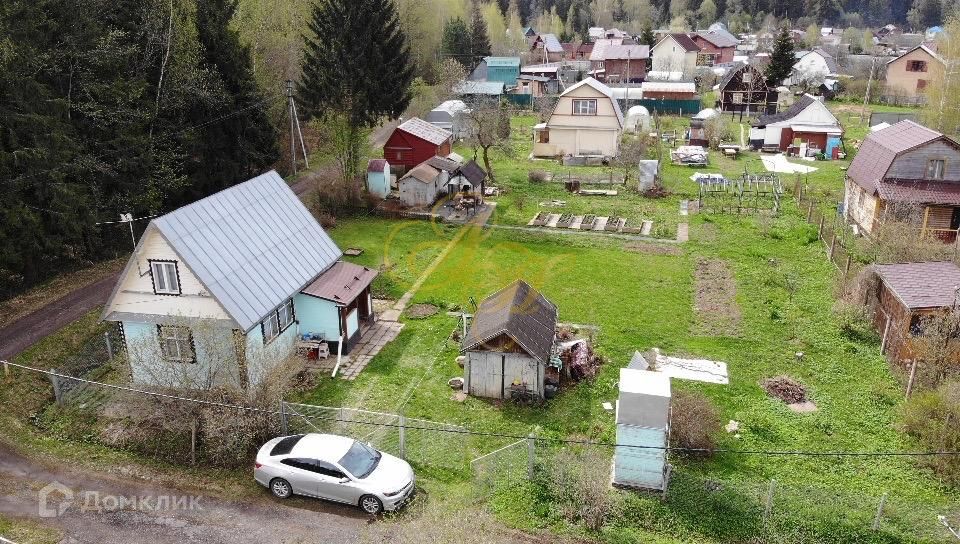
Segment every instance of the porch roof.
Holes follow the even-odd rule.
[[[338,261],[309,285],[300,292],[304,294],[330,301],[342,306],[348,305],[367,288],[378,274],[376,270],[359,265],[343,261]]]
[[[947,181],[896,179],[888,178],[876,183],[876,192],[884,201],[931,205],[939,205],[960,206],[960,183]]]

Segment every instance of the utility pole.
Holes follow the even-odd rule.
[[[861,110],[860,121],[861,125],[863,123],[867,105],[869,101],[872,84],[873,79],[875,70],[876,62],[876,56],[873,56],[871,62],[871,67],[869,75],[868,82],[864,99],[863,106]]]
[[[309,168],[309,163],[302,133],[299,122],[295,101],[293,97],[293,84],[292,80],[286,80],[286,94],[288,102],[288,112],[290,119],[290,133],[291,159],[292,171],[295,176],[297,172],[297,166],[296,143],[298,138],[306,168]]]

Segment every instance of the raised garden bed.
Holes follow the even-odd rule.
[[[572,224],[574,216],[570,213],[563,213],[560,217],[556,225],[559,228],[569,227]]]

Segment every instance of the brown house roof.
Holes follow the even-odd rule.
[[[308,295],[331,301],[339,305],[347,305],[351,302],[367,288],[378,274],[376,270],[344,261],[337,261],[305,288],[301,292]]]
[[[459,168],[460,164],[453,160],[444,157],[434,156],[424,162],[438,170],[453,172]]]
[[[948,307],[956,304],[957,290],[960,285],[960,269],[952,262],[920,262],[918,263],[909,263],[873,265],[873,268],[887,287],[905,307],[911,310]]]
[[[413,117],[399,125],[396,130],[399,130],[436,145],[441,145],[452,138],[452,133],[444,129],[440,128],[417,117]]]
[[[717,31],[710,30],[706,31],[697,31],[696,35],[708,42],[719,48],[729,48],[734,47],[738,44],[737,40],[728,34],[725,35]]]
[[[734,63],[719,82],[718,87],[719,92],[723,93],[728,85],[740,74],[745,70],[749,70],[753,72],[755,76],[761,78],[765,83],[765,76],[759,68],[751,64],[737,61],[739,62]],[[769,90],[769,86],[765,85],[764,86]]]
[[[903,185],[904,180],[884,180],[885,175],[899,154],[942,138],[954,142],[940,133],[908,120],[903,120],[891,126],[869,134],[863,142],[850,166],[847,174],[849,178],[872,194],[880,194],[885,200],[884,191],[890,195],[899,195],[898,190],[909,191],[911,186]],[[912,191],[923,190],[925,187],[913,182]],[[901,189],[881,186],[900,185]],[[942,185],[935,182],[923,182],[929,185]],[[904,195],[911,194],[904,191]]]
[[[606,47],[603,51],[603,60],[622,60],[633,59],[633,60],[649,58],[649,47],[646,45],[627,44],[629,45],[613,45]]]
[[[699,51],[700,49],[693,39],[688,35],[684,33],[671,33],[670,35],[686,52]]]
[[[518,280],[485,299],[478,308],[463,344],[463,351],[483,349],[483,344],[501,335],[505,334],[514,340],[528,355],[545,365],[551,358],[557,320],[557,307],[523,280]]]
[[[369,159],[367,172],[383,172],[388,162],[384,159]]]

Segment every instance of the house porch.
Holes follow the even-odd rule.
[[[404,325],[395,321],[373,321],[361,325],[359,333],[349,353],[341,356],[338,377],[349,380],[354,380],[373,358],[390,342],[398,336]],[[337,363],[337,354],[334,350],[326,359],[309,360],[307,364],[308,369],[321,373],[331,374]]]

